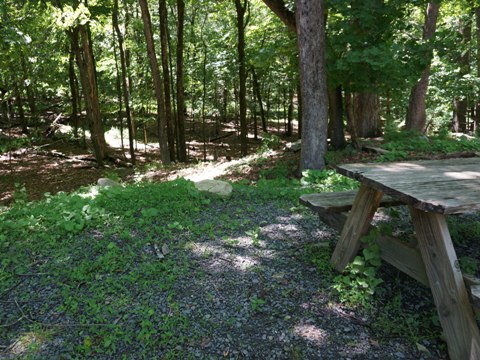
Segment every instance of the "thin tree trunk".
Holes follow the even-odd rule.
[[[24,134],[28,134],[28,125],[23,106],[23,101],[21,92],[20,87],[21,86],[17,84],[16,86],[15,84],[15,102],[17,106],[18,110],[18,114],[20,121],[23,135]]]
[[[80,79],[84,96],[87,116],[91,133],[91,138],[93,145],[96,159],[99,166],[102,167],[104,159],[107,157],[107,148],[104,136],[104,132],[100,112],[100,108],[97,89],[95,65],[87,31],[83,25],[76,28],[71,31],[72,46],[74,47],[80,74]],[[81,43],[79,47],[79,39]]]
[[[358,141],[357,131],[355,125],[354,119],[353,102],[352,97],[353,99],[353,94],[350,93],[346,91],[345,94],[345,106],[348,130],[350,134],[352,144],[355,149],[360,150],[360,145]]]
[[[74,64],[74,58],[75,56],[73,47],[71,45],[70,49],[69,60],[69,83],[70,87],[71,99],[72,111],[71,118],[73,125],[73,134],[76,141],[78,141],[78,131],[79,123],[77,101],[78,97],[76,84]]]
[[[121,79],[123,98],[125,105],[125,109],[128,129],[129,137],[129,142],[130,156],[132,164],[135,165],[136,161],[134,147],[134,133],[131,113],[130,102],[130,98],[129,87],[127,83],[127,75],[126,60],[123,36],[118,23],[118,0],[114,0],[114,7],[112,15],[112,20],[117,36],[119,48],[121,69]],[[123,142],[123,136],[122,138],[122,144]]]
[[[456,97],[454,101],[453,127],[454,131],[458,132],[467,133],[467,119],[468,103],[466,98],[462,98]],[[470,49],[461,54],[458,62],[460,69],[459,76],[461,77],[468,74],[470,71]],[[472,36],[471,31],[471,23],[461,23],[462,44],[469,44]]]
[[[177,0],[177,15],[178,19],[177,36],[177,54],[176,62],[177,66],[176,73],[176,85],[177,107],[178,144],[179,154],[179,161],[183,162],[187,162],[186,140],[185,135],[185,110],[184,87],[184,73],[183,69],[184,53],[184,29],[185,7],[184,0]]]
[[[28,104],[29,104],[30,112],[31,117],[35,117],[36,113],[36,107],[34,91],[32,87],[32,82],[30,78],[28,69],[26,61],[24,56],[22,52],[21,57],[21,62],[24,79],[28,79],[30,81],[25,81],[25,88],[27,96]]]
[[[406,130],[415,130],[423,132],[425,130],[426,120],[426,107],[425,102],[429,81],[429,77],[431,62],[429,61],[427,66],[422,72],[420,79],[411,90],[406,119]],[[436,25],[440,7],[440,0],[436,2],[432,1],[428,3],[425,15],[425,21],[423,31],[423,39],[428,41],[432,39],[436,30]],[[428,56],[432,56],[433,51],[429,50]]]
[[[334,89],[330,89],[328,94],[329,98],[329,134],[333,148],[337,150],[344,148],[346,145],[344,132],[343,119],[343,108],[342,89],[341,84]]]
[[[479,6],[475,8],[476,31],[476,45],[477,43],[476,52],[476,62],[477,70],[476,68],[477,76],[478,77],[480,77],[480,6]],[[479,96],[477,96],[475,112],[475,128],[477,132],[480,127],[480,93]]]
[[[323,169],[325,165],[324,157],[326,153],[327,147],[328,105],[325,60],[325,34],[324,11],[324,1],[297,0],[296,20],[298,37],[299,58],[303,113],[302,144],[300,166],[300,171],[311,169]]]
[[[293,103],[294,91],[292,87],[289,90],[289,97],[288,101],[289,101],[288,105],[287,118],[287,129],[286,133],[288,137],[292,136],[293,130],[292,121],[293,123],[293,111],[294,105]]]
[[[120,134],[122,154],[125,159],[124,136],[123,115],[122,111],[123,107],[122,92],[121,78],[120,71],[118,65],[118,59],[116,42],[115,35],[115,28],[113,25],[113,50],[116,76],[115,83],[118,101],[118,106],[119,104],[117,115],[117,121],[119,125],[120,129]]]
[[[202,93],[202,126],[203,148],[203,159],[205,162],[207,158],[206,141],[206,116],[205,112],[206,98],[206,79],[207,71],[206,67],[207,63],[207,47],[206,43],[202,38],[203,42],[204,53],[203,64],[203,70]]]
[[[147,0],[139,0],[144,28],[144,33],[147,46],[147,50],[154,86],[157,103],[157,121],[159,142],[161,161],[165,164],[170,164],[170,157],[167,139],[166,129],[165,106],[163,83],[160,74],[154,46],[153,35],[150,13],[148,7]]]
[[[245,25],[244,25],[246,9],[248,5],[248,0],[243,0],[243,5],[241,0],[235,0],[237,16],[238,46],[237,45],[239,66],[239,95],[240,117],[240,129],[241,151],[242,156],[246,156],[248,151],[247,135],[248,131],[246,115],[246,80],[245,57]]]
[[[165,96],[165,112],[167,128],[167,133],[169,152],[171,161],[175,161],[175,148],[174,125],[171,107],[170,74],[169,66],[168,59],[169,61],[168,50],[168,18],[166,0],[159,0],[160,28],[161,55],[163,75],[163,85]]]
[[[267,132],[268,132],[265,113],[263,105],[262,97],[258,80],[258,77],[254,67],[252,66],[251,68],[253,80],[253,85],[254,91],[256,95],[259,106],[260,111],[260,115],[262,123],[262,131],[266,133]]]
[[[303,116],[303,110],[301,98],[302,98],[301,91],[301,85],[300,80],[297,85],[297,99],[298,107],[297,111],[298,127],[298,135],[297,133],[298,139],[302,139],[302,130],[303,126],[302,122]]]

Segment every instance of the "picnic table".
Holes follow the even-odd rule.
[[[332,256],[332,262],[338,271],[342,271],[348,263],[353,260],[361,246],[360,238],[369,231],[373,217],[385,194],[398,202],[408,205],[417,238],[419,250],[417,254],[400,243],[386,237],[379,239],[382,255],[392,264],[430,287],[447,343],[450,358],[455,360],[480,359],[480,335],[465,284],[465,278],[462,274],[452,242],[445,216],[451,214],[458,214],[480,210],[480,158],[463,158],[459,159],[414,161],[410,162],[364,164],[349,164],[337,166],[337,171],[341,174],[361,182],[361,186],[355,196],[349,213],[341,222],[342,228],[339,240]]]

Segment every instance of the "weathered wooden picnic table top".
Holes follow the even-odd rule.
[[[383,192],[395,198],[420,210],[445,214],[461,213],[480,210],[480,157],[466,158],[440,160],[428,160],[405,162],[369,164],[362,163],[341,165],[337,166],[337,171],[341,174],[358,180],[365,184]]]

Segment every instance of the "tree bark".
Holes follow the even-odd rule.
[[[114,0],[114,6],[112,16],[112,20],[117,36],[119,47],[120,58],[121,68],[121,79],[123,98],[125,105],[126,116],[129,136],[129,144],[130,156],[132,164],[135,165],[136,161],[134,147],[134,134],[132,118],[131,113],[130,102],[130,98],[129,87],[127,83],[127,75],[126,60],[123,36],[118,23],[118,0]]]
[[[23,103],[22,94],[20,89],[21,89],[19,84],[18,84],[16,85],[15,86],[15,102],[17,106],[18,110],[18,114],[20,121],[23,135],[24,134],[28,134],[28,125],[24,110]]]
[[[453,100],[454,102],[453,127],[454,131],[459,132],[465,133],[468,131],[467,126],[467,119],[468,103],[466,98],[458,97]],[[460,69],[459,76],[462,77],[470,72],[470,49],[461,54],[459,58],[458,62]],[[470,43],[472,35],[471,31],[471,27],[470,23],[462,23],[461,26],[462,45]]]
[[[344,133],[343,118],[343,106],[342,89],[341,84],[334,89],[329,89],[328,95],[329,99],[329,134],[333,148],[337,150],[344,148],[346,144],[345,139]]]
[[[70,32],[73,47],[75,50],[76,58],[79,69],[80,79],[85,100],[85,106],[91,134],[91,138],[93,145],[96,159],[99,166],[103,167],[103,162],[107,156],[107,148],[101,118],[96,79],[96,73],[91,44],[89,40],[88,32],[85,26],[79,26]],[[80,40],[81,46],[79,44]]]
[[[296,21],[297,27],[301,86],[302,116],[302,144],[300,170],[313,169],[323,169],[325,165],[324,157],[327,149],[328,100],[327,93],[325,59],[325,34],[324,9],[324,1],[297,0],[297,16]]]
[[[241,151],[242,156],[246,156],[248,151],[247,135],[248,131],[246,115],[247,106],[246,101],[246,80],[245,57],[245,30],[244,19],[248,3],[247,0],[243,0],[243,5],[241,0],[235,0],[237,16],[238,46],[237,45],[239,66],[239,96],[240,118],[240,129]]]
[[[159,0],[160,28],[161,57],[162,61],[163,78],[165,98],[165,112],[167,128],[167,133],[169,152],[171,161],[175,161],[175,146],[174,129],[175,127],[172,114],[171,105],[171,96],[170,87],[171,85],[170,76],[168,48],[168,18],[166,0]]]
[[[479,6],[475,8],[476,33],[476,45],[477,43],[476,52],[476,67],[477,77],[480,77],[480,6]],[[475,128],[477,132],[480,127],[480,93],[479,96],[477,96],[475,108]]]
[[[364,92],[362,93],[355,93],[353,97],[353,123],[358,137],[375,137],[380,135],[380,116],[379,111],[380,107],[379,96],[376,94],[368,92]]]
[[[78,110],[77,101],[78,97],[76,83],[75,79],[74,58],[75,56],[73,47],[71,45],[70,49],[69,60],[69,83],[71,95],[71,100],[72,110],[71,119],[73,123],[74,129],[74,136],[75,140],[78,140],[78,128],[79,124],[78,117]]]
[[[429,81],[429,75],[431,63],[429,59],[427,67],[422,72],[420,79],[411,90],[406,118],[406,130],[415,130],[423,132],[425,130],[426,120],[426,107],[425,102]],[[432,1],[428,3],[425,15],[425,19],[423,31],[423,39],[428,41],[432,39],[436,30],[436,25],[440,7],[440,0],[436,2]],[[428,53],[428,55],[431,59],[433,52],[431,48]]]
[[[157,121],[159,142],[161,161],[165,164],[170,164],[170,157],[167,139],[166,129],[165,106],[164,91],[155,51],[150,13],[148,7],[147,0],[139,0],[144,28],[144,32],[147,48],[147,52],[154,85],[155,92],[157,103]]]
[[[288,106],[287,115],[287,129],[286,133],[288,137],[292,136],[293,130],[293,124],[292,126],[293,118],[293,110],[294,106],[293,101],[294,95],[294,91],[292,87],[290,87],[289,92]]]
[[[261,92],[260,88],[257,74],[253,65],[251,68],[253,80],[253,84],[255,95],[256,95],[259,106],[262,125],[262,131],[266,133],[268,132],[266,118],[263,104]]]
[[[303,113],[302,104],[301,97],[302,99],[301,90],[301,85],[300,80],[297,85],[297,96],[298,108],[297,112],[298,130],[298,139],[301,139],[302,135],[302,127],[303,129],[302,123]]]
[[[183,162],[187,162],[187,157],[185,133],[185,111],[184,88],[184,73],[183,69],[184,51],[184,29],[185,7],[184,0],[177,0],[177,22],[178,20],[177,35],[176,74],[176,85],[177,107],[178,144],[179,156],[179,161]]]

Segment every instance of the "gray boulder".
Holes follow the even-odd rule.
[[[113,180],[106,178],[99,178],[97,182],[97,184],[101,187],[121,187],[121,184]]]
[[[195,182],[195,186],[199,191],[208,193],[209,194],[218,196],[223,198],[227,198],[231,196],[232,190],[232,186],[228,183],[224,181],[218,180],[213,180],[209,179]]]

